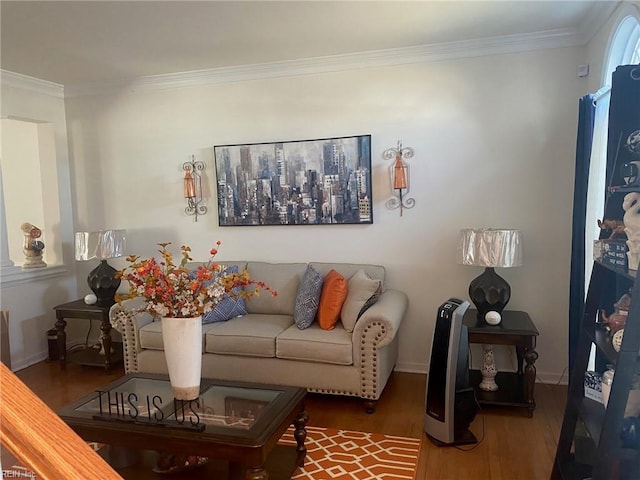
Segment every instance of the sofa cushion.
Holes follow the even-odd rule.
[[[259,296],[255,296],[246,300],[247,313],[254,313],[280,315],[288,315],[293,316],[295,301],[299,283],[307,267],[307,263],[281,263],[247,262],[247,268],[252,280],[265,282],[273,289],[277,291],[277,296],[273,297],[269,292],[261,292]]]
[[[297,292],[294,310],[294,321],[298,328],[303,329],[308,328],[312,323],[315,318],[319,305],[323,282],[323,278],[314,268],[309,265],[304,273]]]
[[[246,267],[247,261],[220,261],[216,260],[216,264],[217,263],[221,265],[226,269],[231,268],[237,268],[237,271],[243,271]],[[198,266],[202,266],[209,262],[188,262],[186,265],[187,269],[194,271]]]
[[[347,296],[347,282],[343,275],[332,268],[324,278],[317,316],[320,327],[327,330],[333,329],[340,316],[341,309]]]
[[[371,279],[363,270],[359,270],[348,280],[348,293],[341,312],[341,320],[344,327],[347,332],[352,332],[361,311],[370,298],[375,297],[376,293],[381,287],[381,281],[376,279]]]
[[[209,324],[203,327],[203,332],[205,339],[204,351],[210,353],[267,357],[275,357],[276,337],[294,323],[291,315],[270,315],[248,314],[242,317],[235,318],[227,322]]]
[[[238,271],[242,271],[246,268],[247,262],[245,261],[229,261],[217,260],[217,262],[225,267],[229,268],[230,267],[237,267]],[[216,259],[218,258],[216,255]]]
[[[324,276],[332,269],[333,269],[342,274],[347,279],[351,278],[354,274],[360,270],[363,270],[370,278],[380,280],[382,283],[384,289],[385,275],[385,267],[378,265],[359,264],[339,263],[309,262],[309,264],[314,267],[314,269]]]
[[[280,359],[298,360],[343,365],[350,365],[354,362],[352,356],[353,348],[350,333],[346,332],[339,323],[333,330],[324,330],[315,322],[307,329],[301,330],[294,325],[283,332],[276,338],[276,356]]]
[[[217,322],[226,321],[232,318],[247,314],[246,307],[243,297],[237,296],[232,296],[228,294],[225,294],[215,307],[210,311],[204,314],[202,318],[202,323],[207,324]],[[223,271],[223,275],[227,273],[231,274],[239,272],[239,267],[236,265],[230,265]],[[241,286],[233,288],[234,294],[238,294],[242,288]]]
[[[162,323],[160,319],[157,319],[152,322],[145,325],[139,330],[139,336],[140,346],[142,349],[159,350],[164,351],[164,347],[162,333]],[[203,326],[204,331],[205,326]]]
[[[245,302],[242,297],[233,297],[226,295],[216,306],[214,309],[204,314],[202,321],[203,325],[206,324],[226,321],[232,318],[247,314]]]

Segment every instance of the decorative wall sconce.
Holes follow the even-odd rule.
[[[199,172],[205,171],[205,163],[201,161],[196,161],[194,155],[191,155],[191,161],[183,163],[183,170],[185,171],[184,182],[184,196],[187,201],[187,206],[184,211],[188,215],[194,215],[196,223],[197,221],[198,215],[203,215],[207,213],[207,207],[202,204],[203,199],[202,194],[201,176]]]
[[[415,200],[405,196],[409,191],[409,166],[402,160],[414,157],[414,150],[409,147],[403,147],[401,141],[398,141],[398,147],[386,149],[383,153],[383,158],[389,160],[394,160],[393,164],[390,168],[390,176],[392,188],[395,191],[394,196],[387,200],[386,204],[388,208],[393,209],[400,208],[400,216],[402,216],[404,208],[411,209],[415,204]]]

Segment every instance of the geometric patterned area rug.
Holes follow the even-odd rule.
[[[297,467],[290,478],[296,480],[415,480],[421,444],[421,439],[327,428],[306,426],[307,434],[305,444],[307,451],[304,468]],[[171,475],[159,475],[151,473],[149,478],[169,480],[173,478],[219,478],[216,476],[210,477],[197,469]],[[293,434],[294,428],[290,427],[280,439],[278,445],[295,448],[296,444]],[[92,442],[87,442],[97,451],[103,448],[104,444]],[[295,457],[295,451],[290,449],[289,458],[292,462]],[[152,456],[151,467],[157,457]]]
[[[308,426],[305,444],[307,451],[304,469],[297,468],[291,480],[303,479],[318,480],[332,479],[349,480],[375,480],[382,479],[405,480],[414,480],[420,451],[421,439],[394,436],[375,433],[366,433]],[[280,445],[296,445],[292,427],[278,440]]]

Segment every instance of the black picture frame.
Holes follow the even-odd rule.
[[[371,134],[345,137],[215,146],[214,150],[218,201],[218,218],[220,226],[303,225],[373,224],[371,164]]]

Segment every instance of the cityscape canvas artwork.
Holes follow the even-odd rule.
[[[299,141],[214,146],[217,182],[219,226],[359,224],[373,224],[371,184],[371,135],[356,136]]]

